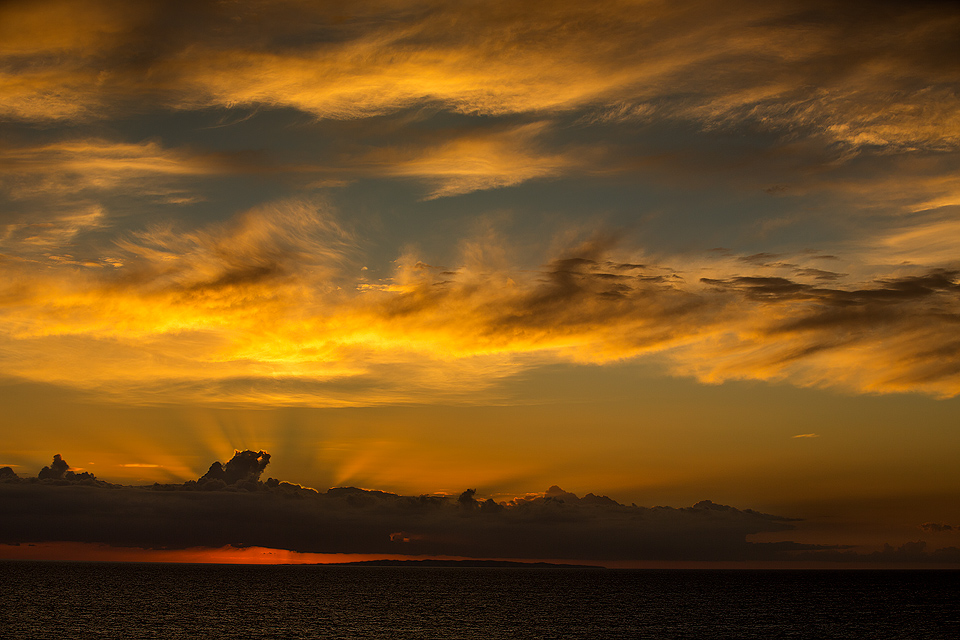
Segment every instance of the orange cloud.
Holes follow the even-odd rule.
[[[0,169],[3,173],[0,183],[15,199],[43,196],[138,189],[140,193],[168,196],[183,192],[170,186],[171,181],[193,176],[212,175],[226,171],[224,163],[211,156],[201,156],[181,150],[164,149],[159,143],[152,141],[135,144],[109,141],[102,139],[77,139],[32,147],[7,147],[0,150]]]
[[[594,121],[657,117],[691,119],[712,128],[746,122],[796,135],[802,130],[854,148],[955,150],[960,140],[954,70],[946,63],[960,25],[960,17],[946,7],[895,7],[866,16],[835,3],[812,3],[801,16],[790,2],[669,3],[656,0],[607,0],[599,2],[458,3],[368,2],[335,9],[312,2],[252,3],[192,7],[178,27],[158,20],[163,3],[127,4],[91,1],[8,3],[2,23],[8,25],[0,55],[10,64],[0,77],[0,111],[23,119],[95,119],[132,101],[150,99],[166,107],[185,109],[246,106],[292,107],[321,118],[361,118],[426,105],[465,114],[500,115],[594,110]]]
[[[105,0],[6,2],[0,18],[0,116],[25,121],[93,122],[134,112],[292,108],[320,119],[351,120],[404,112],[453,112],[489,123],[501,118],[497,130],[480,133],[450,132],[447,140],[426,144],[378,140],[372,153],[339,150],[331,163],[254,169],[315,174],[314,184],[342,184],[359,176],[399,176],[426,182],[430,199],[513,185],[533,179],[577,174],[630,173],[655,167],[676,171],[676,157],[626,147],[618,155],[596,138],[560,148],[550,147],[551,136],[578,127],[660,123],[709,129],[762,131],[777,137],[777,149],[817,150],[814,166],[791,167],[788,194],[837,187],[854,195],[851,206],[890,201],[914,211],[950,206],[958,202],[954,163],[949,157],[938,167],[914,170],[890,169],[885,181],[838,175],[861,157],[939,158],[960,148],[960,108],[949,58],[960,27],[960,16],[947,7],[891,7],[866,17],[833,2],[812,3],[801,16],[790,2],[663,2],[659,0],[606,0],[586,5],[577,2],[479,3],[363,2],[335,9],[316,2],[195,4],[176,23],[161,18],[167,10],[160,2],[118,3]],[[126,145],[91,140],[59,143],[29,152],[8,149],[0,159],[8,177],[4,185],[13,197],[115,188],[139,180],[148,194],[171,201],[192,201],[197,196],[173,181],[228,170],[250,170],[230,161],[164,149],[155,144]]]
[[[104,66],[105,55],[125,42],[139,12],[135,5],[108,1],[38,0],[27,2],[6,2],[0,8],[0,113],[7,117],[26,120],[73,120],[94,118],[98,107],[102,107],[106,95],[102,92],[105,82],[117,75],[113,62]]]
[[[560,362],[601,364],[656,354],[676,373],[715,383],[730,379],[787,380],[799,385],[836,386],[861,392],[919,391],[945,397],[960,394],[960,373],[954,370],[950,319],[956,315],[957,272],[941,271],[902,273],[850,284],[809,257],[746,256],[721,256],[678,272],[635,255],[619,255],[598,239],[570,248],[536,272],[521,271],[480,243],[466,243],[460,267],[443,273],[408,255],[391,278],[376,283],[357,279],[359,240],[342,227],[327,206],[290,200],[255,209],[230,222],[186,233],[157,227],[117,240],[118,267],[107,270],[67,264],[53,269],[28,262],[0,262],[3,278],[0,345],[8,375],[89,389],[137,403],[178,396],[205,401],[336,406],[425,401],[488,402],[497,397],[499,381],[536,366]]]
[[[554,177],[575,169],[583,169],[589,156],[596,155],[596,151],[554,152],[537,149],[536,138],[547,126],[546,122],[515,127],[494,133],[485,132],[457,137],[434,147],[412,150],[400,155],[395,149],[386,149],[367,158],[365,164],[379,160],[382,164],[381,171],[384,175],[420,178],[436,186],[429,197],[434,198],[456,195],[473,191],[515,185],[535,178]]]

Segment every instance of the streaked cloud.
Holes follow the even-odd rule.
[[[456,195],[473,191],[515,185],[535,178],[556,177],[574,169],[585,170],[586,156],[597,155],[597,151],[569,150],[562,152],[538,150],[536,136],[546,128],[546,122],[509,128],[498,132],[486,132],[457,137],[432,148],[417,149],[410,155],[398,155],[397,150],[386,149],[361,161],[365,167],[381,158],[383,175],[419,178],[435,186],[429,197],[433,198]]]
[[[453,4],[394,1],[352,3],[346,10],[309,2],[192,2],[174,22],[163,2],[125,4],[102,0],[8,2],[3,9],[6,36],[0,49],[0,116],[22,122],[94,123],[132,114],[248,110],[294,109],[319,119],[353,120],[412,113],[422,119],[446,111],[497,124],[492,130],[452,133],[443,141],[428,145],[379,140],[370,152],[342,152],[338,158],[278,170],[316,172],[313,184],[344,184],[359,175],[401,176],[423,180],[434,198],[518,184],[534,178],[644,171],[661,166],[669,173],[683,165],[674,153],[654,153],[640,145],[617,146],[588,135],[577,144],[557,145],[550,135],[585,128],[658,126],[769,135],[773,144],[753,163],[789,166],[788,194],[839,188],[883,203],[897,198],[907,210],[925,210],[957,203],[955,163],[888,171],[888,180],[863,182],[843,171],[863,158],[903,158],[901,165],[930,163],[960,148],[960,109],[951,54],[960,26],[960,18],[944,4],[898,5],[882,2],[867,17],[836,2],[808,2],[801,12],[794,3],[610,0],[590,4],[559,2]],[[13,197],[44,189],[67,190],[78,183],[76,158],[85,156],[83,189],[107,187],[122,175],[168,176],[215,172],[210,163],[150,144],[89,142],[58,142],[34,151],[59,171],[23,177],[34,160],[5,154],[4,164],[15,161]],[[705,156],[700,160],[724,169],[730,160]]]
[[[37,146],[6,147],[0,148],[0,168],[3,172],[0,186],[14,199],[112,192],[128,192],[136,190],[141,194],[170,197],[182,194],[182,188],[175,187],[176,181],[189,177],[209,176],[229,171],[227,156],[203,155],[175,149],[167,149],[154,140],[136,144],[110,141],[103,139],[76,139]]]
[[[49,259],[63,261],[73,261],[73,256],[61,254],[68,250],[76,236],[80,233],[105,227],[107,217],[102,207],[90,204],[74,210],[58,211],[12,220],[0,226],[0,249],[13,250],[22,256],[38,252],[46,253]]]
[[[10,36],[1,52],[6,62],[4,111],[19,118],[98,118],[94,107],[106,101],[159,99],[160,104],[186,109],[237,106],[292,107],[322,118],[364,118],[424,104],[467,114],[546,113],[593,107],[596,120],[619,120],[665,113],[716,127],[746,122],[798,135],[802,128],[853,148],[955,149],[960,139],[950,51],[960,24],[956,15],[941,4],[906,6],[878,3],[876,12],[853,12],[839,2],[809,2],[801,12],[793,3],[606,1],[587,6],[572,2],[450,4],[446,3],[366,2],[335,10],[310,2],[199,4],[186,10],[193,19],[162,23],[162,3],[141,3],[136,6],[90,0],[82,2],[11,3],[5,10]]]
[[[867,258],[874,262],[890,264],[934,264],[953,265],[958,262],[958,247],[960,247],[960,221],[955,218],[954,208],[938,215],[918,216],[912,220],[906,221],[883,233],[877,235],[872,249],[867,252]]]
[[[800,438],[820,438],[819,434],[813,433],[808,433],[806,434],[799,434],[791,437],[795,439]]]
[[[3,356],[18,377],[108,392],[137,403],[160,397],[280,404],[347,405],[436,400],[477,401],[508,376],[552,362],[603,363],[656,355],[675,373],[713,384],[732,379],[784,380],[803,386],[835,386],[858,392],[920,391],[942,397],[960,393],[953,325],[959,317],[957,271],[932,270],[891,275],[868,282],[823,279],[816,254],[770,257],[722,255],[676,269],[614,247],[601,237],[568,247],[537,271],[524,271],[490,258],[502,250],[482,239],[464,245],[461,264],[454,270],[437,269],[409,254],[400,258],[393,276],[368,282],[359,267],[362,240],[343,226],[327,204],[288,200],[254,209],[230,221],[187,232],[161,225],[119,237],[114,244],[115,265],[107,270],[70,263],[53,269],[15,261],[4,263]]]

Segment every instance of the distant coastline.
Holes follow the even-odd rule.
[[[470,568],[562,568],[574,568],[605,569],[605,567],[594,565],[571,564],[540,562],[528,562],[497,560],[438,560],[434,559],[414,560],[400,560],[385,559],[381,560],[358,561],[338,563],[323,563],[327,566],[353,566],[386,567],[396,566],[401,567],[447,567]]]

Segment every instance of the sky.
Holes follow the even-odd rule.
[[[912,563],[933,566],[960,560],[960,252],[960,12],[952,2],[703,1],[494,2],[244,0],[192,1],[29,0],[0,4],[0,464],[17,476],[0,481],[1,555],[80,557],[91,549],[243,552],[472,557],[630,562]],[[270,453],[268,466],[223,487],[201,482],[211,465],[247,450]],[[241,503],[270,514],[265,524],[235,521]],[[74,475],[37,479],[58,453]],[[330,487],[357,487],[352,499]]]

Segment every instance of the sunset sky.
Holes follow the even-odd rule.
[[[243,449],[271,452],[267,476],[318,489],[350,486],[414,496],[477,490],[476,499],[507,503],[557,487],[675,514],[703,500],[734,507],[729,536],[750,543],[793,542],[829,554],[890,552],[916,562],[960,541],[960,11],[953,2],[607,1],[219,0],[191,1],[27,0],[0,4],[0,464],[28,479],[60,453],[73,469],[116,484],[184,483]],[[120,540],[42,528],[49,515],[15,510],[28,503],[62,509],[68,488],[10,484],[0,496],[33,539],[0,530],[0,542],[56,542],[195,547],[251,543],[249,539]],[[263,534],[275,547],[304,552],[536,557],[535,547],[473,543],[452,517],[429,530],[462,543],[419,547],[417,533],[358,547],[333,536],[321,545]],[[599,505],[578,526],[598,534],[582,560],[657,560],[627,547]],[[687,552],[662,547],[669,560],[767,560],[774,556],[702,547],[719,523],[695,527]],[[512,515],[517,540],[550,534],[542,519]],[[635,540],[660,541],[660,516],[651,515]],[[330,514],[343,531],[371,520]],[[542,551],[575,560],[579,552],[559,543]],[[89,500],[108,512],[110,500],[91,490]]]

